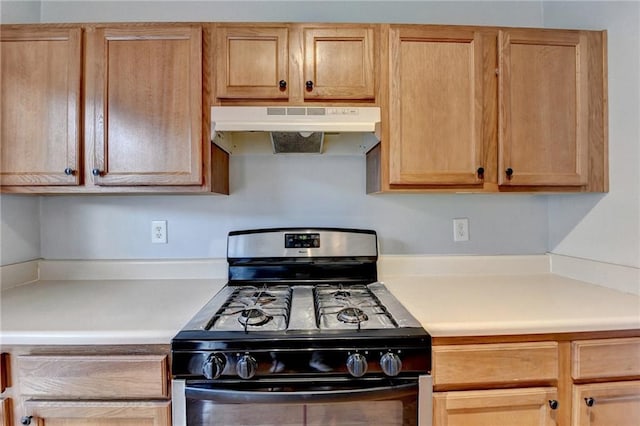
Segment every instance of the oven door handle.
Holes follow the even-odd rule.
[[[399,385],[359,389],[346,389],[323,391],[288,391],[284,392],[272,391],[244,391],[238,390],[185,387],[185,394],[187,398],[233,404],[246,403],[302,403],[333,402],[343,402],[369,400],[383,400],[398,399],[418,394],[418,383],[411,383]]]

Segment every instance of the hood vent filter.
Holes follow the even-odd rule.
[[[274,153],[322,153],[324,137],[324,132],[270,132],[270,136]]]

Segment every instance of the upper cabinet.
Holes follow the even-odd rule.
[[[76,185],[80,183],[81,158],[80,154],[81,80],[81,54],[82,32],[80,28],[56,28],[38,29],[17,26],[4,28],[0,32],[0,80],[0,112],[0,185],[26,186],[45,185]]]
[[[481,34],[475,30],[401,26],[391,28],[389,36],[390,68],[389,115],[390,185],[430,184],[434,185],[481,184],[485,168],[483,153],[484,149],[482,129],[483,79],[483,55]]]
[[[382,27],[382,70],[381,75],[382,141],[367,154],[367,191],[463,191],[467,192],[542,191],[604,192],[608,190],[607,143],[607,112],[606,33],[601,31],[506,29],[485,27],[405,26],[390,25]]]
[[[243,104],[263,100],[282,101],[294,104],[312,100],[317,101],[341,101],[350,100],[373,101],[376,93],[374,51],[376,26],[370,25],[311,25],[297,24],[275,25],[218,24],[215,29],[213,61],[215,65],[216,98],[221,102],[232,100],[243,100]]]
[[[88,156],[95,185],[201,185],[202,178],[202,28],[194,26],[159,28],[98,28],[87,35],[87,137],[94,150]]]
[[[210,85],[205,69],[210,47],[202,41],[210,36],[209,27],[198,24],[119,24],[115,25],[88,25],[75,27],[50,25],[4,26],[0,32],[2,39],[2,172],[0,176],[3,192],[60,193],[162,192],[170,193],[216,192],[228,193],[228,155],[209,143]]]
[[[499,169],[498,180],[500,185],[537,185],[582,186],[587,185],[588,171],[589,74],[587,37],[585,33],[572,31],[514,30],[499,32]]]

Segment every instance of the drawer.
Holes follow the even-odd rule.
[[[82,356],[71,355],[67,356],[25,355],[17,358],[18,381],[23,395],[41,398],[70,398],[85,399],[108,398],[168,398],[168,367],[166,355],[112,355],[106,356],[88,355]]]
[[[558,347],[556,342],[537,342],[535,343],[513,343],[437,346],[433,346],[433,364],[434,386],[462,388],[477,385],[487,386],[492,384],[496,385],[551,382],[558,379]]]
[[[619,339],[609,339],[576,341],[572,342],[572,376],[574,380],[587,379],[640,376],[640,338],[621,338]]]

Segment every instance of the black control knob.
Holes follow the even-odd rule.
[[[32,420],[32,416],[22,416],[20,420],[21,425],[30,425]]]
[[[557,400],[549,400],[549,405],[552,410],[556,410],[557,409],[559,404]]]
[[[76,171],[70,168],[65,168],[64,171],[65,175],[70,176],[74,174],[75,172]]]
[[[479,179],[484,179],[484,175],[485,169],[483,167],[479,167],[477,170],[477,175]]]
[[[308,91],[312,91],[313,89],[314,84],[313,81],[306,81],[305,85],[307,90]]]
[[[595,403],[595,399],[591,397],[586,397],[588,398],[584,398],[585,402],[588,407],[592,407]]]
[[[102,173],[101,170],[100,170],[96,168],[95,167],[92,171],[92,175],[95,176],[101,176]]]
[[[512,168],[507,168],[505,171],[506,175],[510,180],[514,172]]]
[[[358,353],[354,353],[349,356],[347,360],[347,369],[353,377],[362,377],[366,372],[368,367],[366,357]]]
[[[202,366],[202,373],[206,378],[211,380],[219,378],[223,371],[225,367],[226,363],[226,358],[221,354],[210,354],[204,362]]]
[[[279,83],[279,88],[282,90],[286,89],[287,85],[287,82],[284,80],[280,80]]]
[[[247,354],[240,357],[237,362],[236,367],[236,371],[239,377],[243,379],[248,379],[252,378],[255,374],[257,370],[257,361],[250,355]]]
[[[400,372],[402,367],[402,362],[399,356],[394,353],[389,352],[382,355],[380,361],[380,365],[385,375],[393,377],[397,376]]]

